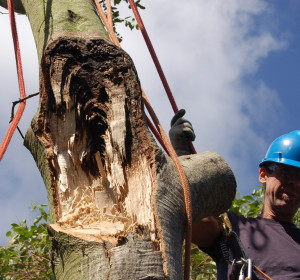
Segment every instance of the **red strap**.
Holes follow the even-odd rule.
[[[152,44],[145,27],[139,13],[134,1],[135,0],[129,0],[132,9],[141,31],[144,38],[147,46],[152,57],[154,63],[157,69],[159,75],[169,99],[174,112],[175,114],[178,110],[178,108],[172,93],[165,76]]]
[[[156,129],[150,119],[146,116],[147,124],[157,140],[158,140],[160,144],[166,153],[170,156],[167,148],[166,147],[164,142],[160,135],[159,131]]]
[[[26,97],[24,81],[22,67],[20,51],[17,31],[16,26],[14,11],[13,1],[11,0],[7,0],[7,2],[9,13],[10,21],[15,52],[17,71],[18,75],[18,79],[20,94],[20,99],[22,99]],[[8,130],[1,144],[0,149],[0,161],[1,161],[6,150],[9,144],[14,132],[17,127],[20,120],[24,111],[26,102],[25,101],[25,100],[21,102]]]
[[[263,277],[267,280],[272,280],[272,278],[270,277],[260,269],[258,267],[254,265],[253,264],[253,269],[257,272]]]
[[[107,10],[107,19],[110,26],[113,27],[112,11],[111,4],[111,0],[106,0]]]
[[[93,0],[94,3],[96,7],[100,17],[102,19],[103,23],[104,24],[106,28],[110,38],[113,43],[118,46],[121,47],[119,42],[113,30],[113,28],[109,23],[106,16],[104,11],[98,0]]]
[[[135,3],[134,0],[129,0],[132,9],[141,31],[147,46],[157,70],[170,102],[173,109],[174,113],[178,113],[178,108],[177,106],[171,90],[169,86],[157,56],[152,44],[145,27],[139,13]],[[196,151],[194,147],[192,142],[190,140],[189,145],[191,150],[193,154],[196,154]]]

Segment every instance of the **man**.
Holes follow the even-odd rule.
[[[227,214],[233,231],[229,236],[225,236],[217,219],[213,217],[206,218],[199,222],[193,224],[192,235],[192,242],[196,244],[213,258],[217,266],[218,280],[235,279],[245,279],[249,272],[253,280],[259,279],[290,280],[300,279],[300,229],[295,226],[292,221],[300,205],[300,129],[277,138],[270,146],[265,157],[259,165],[259,181],[263,184],[265,197],[261,216],[256,218],[246,218],[229,211]],[[173,118],[171,123],[170,138],[176,152],[180,155],[190,154],[188,140],[194,140],[195,136],[191,123],[182,118],[186,111],[180,110]],[[252,263],[256,270],[248,269],[252,267]]]

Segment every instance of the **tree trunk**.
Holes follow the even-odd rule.
[[[53,267],[56,279],[182,279],[182,244],[185,232],[185,212],[183,190],[172,160],[157,146],[146,124],[140,86],[135,67],[129,55],[111,43],[91,1],[73,0],[21,0],[30,22],[37,47],[40,64],[40,106],[25,137],[25,144],[32,153],[46,185],[48,195],[51,223],[48,227],[53,246]],[[235,179],[226,162],[218,155],[210,151],[202,154],[179,157],[191,188],[194,221],[206,216],[219,214],[229,207],[235,194]]]

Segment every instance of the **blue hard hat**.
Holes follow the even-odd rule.
[[[273,141],[268,150],[265,157],[258,166],[262,167],[265,163],[269,162],[273,162],[280,163],[293,166],[300,168],[300,130],[296,130],[286,134],[282,135]]]

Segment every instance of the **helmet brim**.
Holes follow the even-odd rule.
[[[264,159],[259,165],[259,167],[261,167],[273,162],[292,166],[299,168],[300,168],[300,162],[289,159],[283,158],[267,158],[269,159]]]

